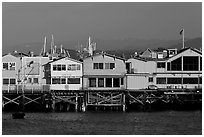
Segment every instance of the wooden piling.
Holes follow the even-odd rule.
[[[124,113],[126,109],[125,100],[125,94],[123,93],[122,95],[123,99],[122,97],[123,101],[122,100],[123,107],[123,111]]]
[[[76,100],[75,105],[75,112],[78,112],[78,93],[76,93],[76,97],[75,102]]]

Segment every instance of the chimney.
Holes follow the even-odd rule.
[[[32,50],[30,53],[31,58],[32,57],[34,56],[34,52]]]

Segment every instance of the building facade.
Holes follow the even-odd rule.
[[[88,57],[83,60],[84,70],[83,75],[84,73],[83,83],[84,85],[83,86],[85,90],[118,90],[125,89],[126,87],[126,82],[125,73],[126,75],[125,59],[121,58],[105,53],[100,53],[92,56]]]
[[[50,89],[53,90],[82,90],[82,73],[83,67],[82,62],[72,59],[68,57],[63,57],[58,59],[57,59],[47,63],[48,64],[44,65],[45,69],[45,72],[46,84],[50,84]]]
[[[18,78],[19,80],[20,75],[19,71],[21,67],[21,62],[20,57],[16,57],[10,54],[8,54],[2,57],[2,81],[3,83],[2,90],[14,90],[16,89],[16,85],[18,82]]]
[[[186,49],[179,50],[181,51],[177,54],[168,58],[160,59],[155,59],[149,60],[134,58],[129,59],[126,63],[126,66],[128,63],[128,68],[130,69],[126,76],[127,76],[127,89],[144,89],[148,88],[149,85],[155,85],[159,88],[167,88],[180,89],[184,88],[189,89],[195,89],[202,88],[202,53],[199,51],[195,49],[191,48],[184,48]]]

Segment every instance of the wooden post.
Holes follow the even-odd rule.
[[[55,112],[55,95],[53,95],[52,102],[52,111]]]
[[[122,100],[123,108],[123,112],[125,112],[125,107],[126,109],[125,102],[125,94],[123,92],[122,94],[123,102]]]
[[[86,112],[87,107],[86,104],[86,92],[84,92],[83,97],[82,110],[82,112]]]
[[[78,112],[78,93],[76,93],[76,100],[75,104],[76,102],[75,107],[75,112]]]

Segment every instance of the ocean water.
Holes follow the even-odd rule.
[[[64,113],[26,113],[25,119],[12,119],[12,113],[2,113],[2,135],[17,135],[21,134],[26,135],[202,135],[202,111],[198,110],[199,111],[170,111],[148,112],[104,112],[90,111],[83,113],[68,112]]]

